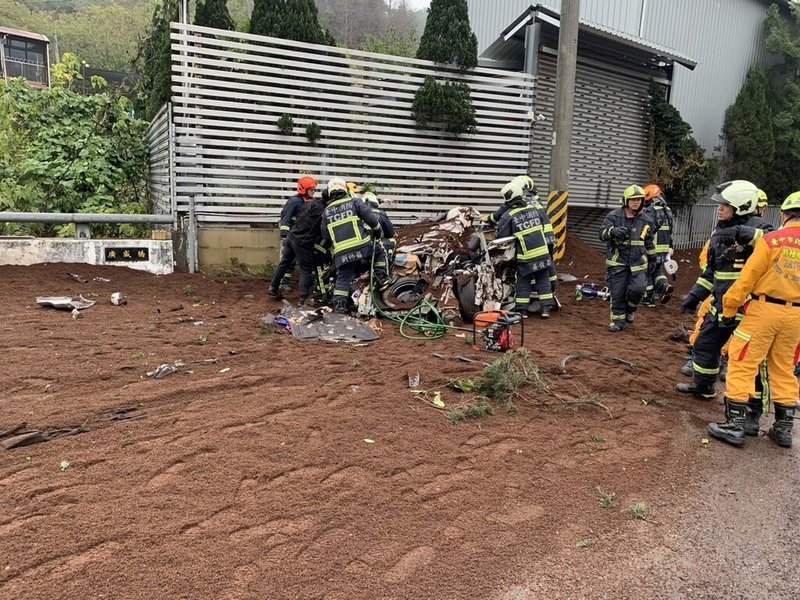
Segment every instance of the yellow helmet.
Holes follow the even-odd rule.
[[[768,200],[767,195],[762,189],[758,189],[757,192],[758,197],[757,206],[759,208],[765,208],[768,204]]]
[[[796,210],[800,210],[800,190],[789,195],[784,201],[781,206],[781,211]]]
[[[629,200],[638,198],[644,201],[646,195],[644,189],[637,185],[631,185],[625,189],[622,196],[621,201],[622,206],[627,206]]]
[[[349,195],[353,196],[359,193],[361,188],[360,187],[357,183],[350,181],[352,182],[347,182],[347,190]]]

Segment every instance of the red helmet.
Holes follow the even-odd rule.
[[[663,193],[661,189],[658,185],[654,184],[650,184],[644,187],[645,197],[645,202],[649,203],[655,198],[659,197],[663,197]]]
[[[318,181],[312,177],[308,176],[304,176],[298,180],[297,185],[297,193],[303,196],[307,195],[307,192],[312,189],[317,187]]]

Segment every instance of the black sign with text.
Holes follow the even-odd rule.
[[[118,248],[104,248],[104,260],[107,262],[128,262],[149,261],[149,248],[131,247],[120,247]]]

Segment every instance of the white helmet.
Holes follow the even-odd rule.
[[[362,200],[367,204],[372,207],[377,208],[379,207],[379,201],[376,195],[372,192],[365,192],[362,196]]]
[[[519,180],[515,179],[507,184],[502,188],[501,193],[506,203],[507,203],[516,198],[521,198],[524,194],[524,188]]]
[[[758,194],[759,190],[755,184],[745,180],[733,180],[719,185],[716,190],[711,199],[715,202],[732,206],[735,210],[735,214],[741,216],[751,214],[755,212],[759,198]]]
[[[332,195],[334,191],[343,191],[346,195],[348,192],[347,182],[343,179],[338,177],[335,177],[330,179],[327,185],[327,190],[329,195]]]
[[[534,181],[530,176],[526,175],[521,175],[514,178],[511,182],[518,182],[522,186],[523,190],[529,191],[533,194],[537,194],[537,190]]]

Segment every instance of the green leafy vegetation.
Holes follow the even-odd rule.
[[[779,204],[786,196],[800,188],[800,99],[800,17],[800,4],[793,2],[788,5],[789,13],[788,19],[775,3],[770,7],[765,24],[766,35],[765,43],[768,50],[782,59],[767,71],[759,66],[752,67],[734,104],[728,109],[723,130],[726,153],[723,162],[726,179],[740,178],[752,180],[764,190],[771,202]]]
[[[42,212],[145,213],[149,210],[145,186],[147,147],[142,139],[148,123],[131,116],[131,101],[108,93],[103,78],[92,78],[91,87],[94,93],[83,95],[74,91],[81,83],[80,60],[67,52],[62,63],[52,66],[52,87],[39,91],[20,78],[0,83],[0,183],[3,192],[0,196],[0,210]],[[49,235],[68,232],[68,228],[44,224],[6,224],[3,232]],[[138,236],[143,234],[141,225],[107,226],[100,234],[109,235]]]
[[[648,180],[658,182],[661,186],[670,202],[674,204],[694,204],[714,181],[717,175],[717,164],[712,160],[706,158],[703,150],[693,136],[691,126],[683,120],[678,110],[666,100],[666,89],[660,84],[652,82],[649,89],[649,114],[650,126],[649,137],[650,155],[648,173]]]

